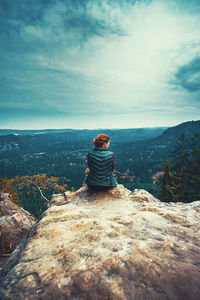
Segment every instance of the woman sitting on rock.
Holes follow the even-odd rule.
[[[113,152],[109,151],[109,149],[110,139],[108,135],[104,134],[99,134],[93,141],[93,143],[95,147],[92,152],[89,152],[87,158],[89,173],[85,181],[88,186],[88,188],[95,191],[99,191],[108,189],[116,186],[117,182],[113,174],[115,157]]]

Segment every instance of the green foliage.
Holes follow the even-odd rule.
[[[200,200],[200,135],[196,134],[193,139],[186,139],[183,133],[179,139],[172,153],[172,159],[171,166],[168,159],[163,163],[161,169],[164,175],[159,177],[155,184],[159,186],[160,189],[157,195],[162,201],[171,202],[169,201],[175,202],[179,201],[187,203],[193,201]]]
[[[176,189],[176,196],[178,200],[182,202],[186,202],[190,195],[189,185],[190,181],[190,150],[191,152],[190,145],[190,141],[185,138],[184,134],[182,134],[179,139],[176,146],[175,147],[174,151],[172,151],[173,160],[172,165],[173,165],[172,169],[175,175]]]
[[[0,174],[0,192],[7,193],[9,193],[11,199],[14,203],[19,205],[21,204],[19,198],[17,190],[13,185],[11,180],[8,179],[7,176],[1,176]]]
[[[175,183],[175,177],[171,171],[171,167],[168,158],[167,158],[160,168],[162,173],[162,175],[157,178],[156,185],[160,186],[160,190],[157,196],[161,201],[168,202],[172,201],[176,202],[177,200],[176,192],[177,186]]]
[[[41,189],[47,199],[51,199],[53,193],[62,193],[67,190],[67,185],[64,180],[64,178],[55,177],[51,176],[49,177],[45,174],[39,174],[31,176],[17,176],[8,180],[6,177],[0,177],[0,190],[4,192],[8,192],[12,200],[16,203],[21,206],[28,211],[37,218],[40,216],[43,211],[47,209],[47,204],[43,198],[42,198],[40,193],[37,187]]]
[[[195,135],[195,139],[191,141],[192,150],[191,155],[190,174],[190,179],[191,177],[190,184],[190,189],[191,189],[193,193],[194,194],[190,196],[194,199],[192,200],[195,201],[200,200],[200,135]]]

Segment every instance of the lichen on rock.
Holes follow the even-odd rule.
[[[200,246],[199,221],[200,201],[189,204],[179,204],[163,203],[144,190],[129,191],[121,184],[109,191],[93,192],[84,187],[75,192],[52,196],[51,206],[42,216],[23,241],[15,250],[2,270],[0,288],[0,299],[9,299],[103,299],[199,299],[200,293]]]

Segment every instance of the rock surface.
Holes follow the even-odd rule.
[[[35,223],[35,219],[26,211],[12,202],[9,197],[9,194],[4,193],[0,193],[0,255],[7,254],[11,253],[16,247],[31,227]]]
[[[25,299],[30,300],[45,299],[118,299],[160,299],[171,299],[176,300],[191,299],[195,300],[200,298],[200,201],[189,204],[173,203],[167,204],[161,202],[144,190],[136,190],[132,192],[126,189],[121,184],[107,192],[89,192],[86,187],[80,189],[76,192],[63,195],[54,195],[52,199],[52,205],[41,217],[23,241],[14,251],[2,270],[0,287],[0,299]]]

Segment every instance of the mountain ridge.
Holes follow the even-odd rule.
[[[1,175],[7,175],[9,179],[16,176],[31,175],[44,173],[48,176],[66,177],[69,184],[69,188],[73,187],[78,188],[82,185],[85,177],[84,171],[87,167],[86,161],[87,157],[87,153],[93,148],[92,141],[95,135],[103,132],[99,131],[88,131],[90,135],[85,135],[85,131],[81,131],[82,133],[75,136],[72,133],[48,134],[32,136],[0,136],[0,161]],[[155,190],[152,176],[158,172],[158,167],[169,156],[175,145],[180,134],[187,132],[186,138],[193,135],[196,131],[200,133],[200,121],[189,121],[168,129],[155,137],[143,139],[141,129],[137,129],[137,133],[141,140],[133,141],[133,131],[129,130],[125,131],[112,131],[111,137],[111,145],[110,149],[115,153],[116,159],[116,169],[122,173],[117,175],[119,182],[126,185],[129,189],[138,188],[144,188],[153,194]],[[123,179],[123,175],[128,179]]]
[[[146,130],[155,130],[159,129],[163,130],[167,128],[169,128],[165,126],[157,126],[153,127],[149,127],[133,128],[104,128],[90,129],[84,128],[86,129],[75,129],[71,128],[65,129],[41,129],[37,130],[33,129],[32,130],[26,129],[28,130],[18,129],[0,129],[0,136],[3,135],[7,135],[11,134],[16,135],[29,135],[42,134],[61,133],[77,132],[81,132],[85,131],[87,132],[106,131],[129,131]]]

